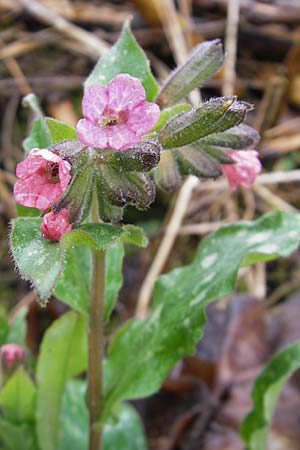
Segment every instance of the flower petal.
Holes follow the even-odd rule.
[[[160,111],[159,106],[154,103],[147,102],[143,102],[138,105],[132,110],[128,114],[128,118],[126,122],[130,129],[136,132],[140,136],[145,134],[154,126],[158,119],[160,115]]]
[[[14,188],[14,194],[16,201],[20,204],[24,206],[37,208],[41,210],[44,210],[50,207],[54,202],[58,200],[61,195],[63,191],[61,188],[60,183],[49,183],[43,171],[38,171],[37,173],[30,176],[24,179],[20,179],[15,183]]]
[[[109,138],[109,146],[116,150],[125,150],[131,145],[140,141],[140,137],[136,135],[134,131],[133,131],[125,124],[119,124],[108,128]]]
[[[108,147],[108,136],[107,127],[103,126],[101,127],[96,125],[89,120],[85,119],[80,119],[76,126],[77,135],[80,141],[87,145],[103,149]]]
[[[258,152],[254,150],[236,151],[232,150],[228,150],[229,156],[237,163],[233,164],[223,164],[221,165],[223,173],[226,175],[230,188],[234,190],[239,186],[249,187],[253,184],[255,180],[257,175],[261,172],[262,167],[261,163],[258,158]]]
[[[94,123],[98,122],[102,115],[103,111],[107,105],[108,97],[107,88],[99,84],[94,84],[89,87],[85,90],[82,102],[82,110],[84,117],[85,117]]]
[[[108,108],[110,113],[117,113],[125,110],[129,111],[136,107],[141,102],[145,101],[146,96],[144,88],[139,79],[133,77],[127,74],[119,74],[110,81],[107,87],[108,95]]]
[[[17,202],[28,207],[35,207],[41,210],[47,209],[53,203],[57,201],[68,184],[71,178],[71,167],[69,163],[54,153],[46,149],[40,149],[36,148],[31,150],[27,158],[22,162],[18,164],[16,172],[19,179],[15,184],[14,189],[14,194]],[[52,178],[51,173],[51,168],[47,167],[49,162],[58,165],[58,179]]]

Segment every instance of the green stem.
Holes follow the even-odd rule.
[[[90,311],[89,322],[88,345],[88,398],[89,420],[89,450],[101,450],[102,430],[99,421],[101,415],[102,405],[102,370],[103,348],[103,308],[105,280],[105,255],[104,251],[99,251],[93,250],[93,263],[92,286]]]

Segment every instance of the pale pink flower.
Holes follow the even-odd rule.
[[[67,186],[71,178],[70,172],[71,168],[70,164],[59,156],[46,149],[33,148],[30,152],[27,158],[17,165],[16,172],[18,179],[14,186],[14,195],[17,202],[24,206],[31,207],[35,207],[41,210],[46,210],[52,204],[59,199],[62,193]]]
[[[226,151],[230,157],[235,161],[235,164],[223,164],[221,165],[223,173],[227,178],[231,189],[235,190],[239,186],[249,187],[253,184],[255,180],[257,175],[261,172],[262,168],[261,162],[258,158],[258,152],[255,150],[243,150],[239,151],[231,150]]]
[[[72,225],[68,221],[68,211],[66,208],[56,213],[51,211],[43,216],[42,225],[41,223],[40,229],[42,233],[44,238],[55,241],[59,240],[62,235],[72,229]]]
[[[11,368],[11,367],[21,363],[24,359],[25,353],[24,349],[17,344],[15,343],[10,343],[2,346],[1,345],[0,351],[0,355],[2,366],[6,367],[7,368]]]
[[[100,84],[93,84],[85,90],[82,103],[82,110],[84,118],[77,123],[76,129],[79,140],[86,145],[103,149],[108,148],[112,148],[118,150],[123,150],[140,141],[142,136],[148,132],[158,120],[160,113],[159,107],[154,103],[145,101],[146,97],[145,91],[141,83],[138,79],[126,74],[119,74],[110,81],[106,88]]]

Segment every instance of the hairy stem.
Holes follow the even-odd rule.
[[[103,348],[103,307],[104,297],[105,275],[105,255],[104,251],[99,251],[93,250],[93,263],[92,286],[90,312],[89,320],[88,349],[88,398],[89,420],[89,450],[101,450],[102,431],[99,422],[102,406],[102,370]]]

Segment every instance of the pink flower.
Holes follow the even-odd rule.
[[[70,164],[59,156],[46,149],[33,148],[30,152],[27,158],[18,164],[16,170],[16,174],[19,179],[15,184],[14,189],[14,195],[17,202],[24,206],[31,207],[35,207],[41,210],[45,210],[52,204],[57,201],[67,186],[71,178],[70,172],[71,168]]]
[[[145,91],[141,83],[138,79],[126,74],[119,74],[110,81],[106,87],[99,84],[92,85],[85,90],[82,103],[82,108],[84,119],[79,120],[76,127],[78,137],[84,144],[102,149],[111,148],[118,150],[123,150],[140,141],[142,136],[150,130],[159,118],[160,112],[158,105],[145,101],[146,97]]]
[[[52,211],[44,215],[40,229],[42,233],[44,238],[55,241],[59,240],[62,235],[72,229],[72,225],[68,221],[68,211],[66,208],[56,213]]]
[[[241,150],[243,151],[228,150],[227,152],[232,159],[237,162],[234,164],[221,164],[222,170],[224,175],[226,175],[231,189],[235,190],[239,186],[250,187],[254,182],[256,177],[261,171],[262,167],[261,163],[258,158],[258,152],[255,150]]]
[[[17,365],[23,361],[25,354],[25,353],[24,349],[17,344],[13,343],[9,343],[2,346],[1,345],[0,352],[0,356],[2,364],[2,366],[7,367],[5,368],[10,368],[16,365]]]

